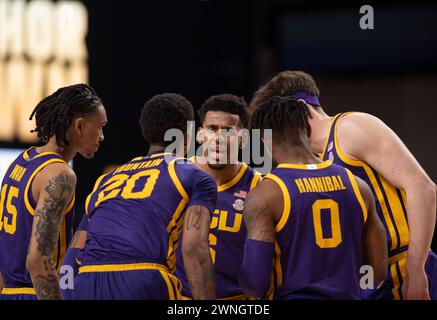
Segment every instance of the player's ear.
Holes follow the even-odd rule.
[[[307,135],[309,139],[311,136],[312,130],[310,124],[308,123],[306,128],[307,132]]]
[[[203,144],[205,142],[204,129],[201,127],[199,127],[196,135],[196,140],[199,144]]]
[[[85,119],[83,117],[79,117],[74,120],[73,125],[74,126],[73,128],[75,132],[79,134],[82,133],[83,130],[85,125]]]

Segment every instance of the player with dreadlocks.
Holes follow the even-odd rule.
[[[0,211],[0,272],[5,283],[0,295],[0,299],[14,300],[25,299],[60,299],[60,293],[57,269],[61,264],[71,235],[71,224],[76,182],[76,175],[68,164],[78,152],[87,159],[92,158],[103,138],[103,128],[107,122],[106,113],[101,100],[90,86],[83,84],[78,84],[59,89],[51,95],[43,99],[36,107],[29,118],[35,118],[37,127],[33,130],[45,145],[38,147],[33,147],[20,154],[12,163],[6,173],[1,186]]]
[[[376,213],[373,197],[369,187],[360,179],[347,170],[328,161],[322,162],[312,152],[308,137],[311,133],[308,121],[308,110],[305,104],[293,98],[281,97],[273,97],[257,109],[251,119],[251,128],[261,130],[272,129],[272,141],[263,141],[271,146],[271,157],[278,163],[277,167],[260,182],[248,195],[244,211],[244,219],[247,229],[247,235],[242,266],[240,274],[240,286],[247,295],[264,298],[270,289],[275,289],[273,297],[277,299],[360,299],[360,269],[363,264],[372,265],[374,277],[369,283],[380,284],[385,278],[386,274],[387,252],[384,228]],[[269,283],[273,268],[273,282]]]

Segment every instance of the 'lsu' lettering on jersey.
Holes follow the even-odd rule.
[[[32,225],[36,206],[36,202],[32,195],[31,184],[36,175],[43,169],[53,163],[66,163],[60,155],[52,152],[37,153],[36,148],[32,147],[21,154],[13,161],[6,172],[1,186],[0,203],[0,271],[3,276],[5,285],[4,294],[35,294],[30,275],[25,266],[28,248],[31,237]],[[62,220],[60,236],[54,254],[54,266],[59,270],[72,234],[72,224],[74,201],[74,197],[66,209],[64,219]]]
[[[280,220],[276,226],[275,260],[273,282],[275,288],[274,299],[360,299],[359,272],[362,262],[362,232],[367,216],[367,210],[355,179],[350,171],[327,161],[319,164],[301,165],[281,164],[263,179],[270,179],[278,184],[283,194],[284,202],[284,209]]]
[[[217,298],[230,299],[237,299],[243,297],[243,293],[240,288],[238,281],[239,273],[243,256],[244,245],[247,232],[243,220],[244,201],[248,192],[259,182],[261,175],[244,163],[242,163],[238,172],[233,179],[228,182],[217,187],[218,193],[217,203],[211,221],[209,239],[211,257],[215,266],[216,294]],[[175,274],[182,282],[183,287],[182,294],[186,297],[192,297],[184,269],[181,249],[177,251],[177,270]]]

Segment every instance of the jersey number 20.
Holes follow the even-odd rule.
[[[141,171],[131,176],[126,174],[119,174],[115,175],[105,182],[104,187],[107,186],[99,193],[98,198],[95,204],[96,207],[102,202],[117,196],[121,193],[121,197],[125,199],[142,199],[146,198],[150,196],[153,190],[160,173],[160,170],[156,169]],[[133,191],[135,187],[138,180],[143,178],[147,178],[143,188],[138,191]]]

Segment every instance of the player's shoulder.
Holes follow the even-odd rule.
[[[61,183],[64,185],[68,185],[75,186],[77,181],[76,175],[74,171],[70,166],[70,165],[65,162],[56,162],[48,165],[41,170],[35,177],[33,183],[33,188],[44,187],[51,181]]]
[[[383,121],[377,117],[368,113],[360,112],[348,112],[343,114],[338,121],[338,129],[349,130],[364,129],[381,125],[385,125]]]

